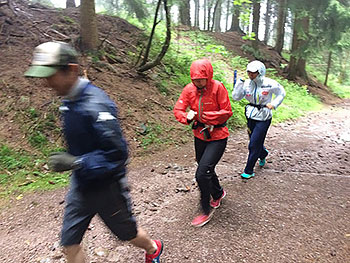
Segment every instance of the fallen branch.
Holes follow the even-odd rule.
[[[102,47],[104,43],[110,35],[112,31],[112,27],[110,27],[110,28],[104,39],[101,41],[100,40],[100,44],[97,49],[98,50],[100,50]]]
[[[64,38],[68,40],[68,39],[72,39],[70,37],[62,33],[61,33],[58,31],[54,29],[51,28],[46,31],[47,32],[52,32],[58,35],[59,35]]]
[[[59,10],[49,9],[44,9],[32,7],[29,6],[29,8],[35,11],[46,12],[61,12]]]
[[[123,39],[116,37],[115,38],[115,39],[128,45],[134,48],[135,49],[137,49],[137,47],[129,42]]]
[[[11,0],[7,0],[8,6],[11,11],[12,11],[15,16],[18,16],[17,12],[15,11],[12,5]]]
[[[165,109],[169,111],[169,107],[165,105],[160,103],[160,102],[157,101],[152,98],[149,98],[149,100],[150,100],[156,104],[160,106],[165,108]]]
[[[11,33],[8,35],[3,33],[0,33],[0,34],[5,36],[5,35],[9,37],[9,36],[14,37],[25,37],[25,35],[19,35],[12,33]],[[0,31],[1,32],[1,29]]]

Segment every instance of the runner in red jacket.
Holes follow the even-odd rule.
[[[185,86],[174,108],[174,114],[177,120],[182,123],[187,125],[192,123],[193,132],[195,137],[195,149],[198,166],[196,173],[196,179],[200,189],[202,214],[194,218],[192,222],[193,226],[202,226],[207,223],[211,219],[213,208],[219,208],[221,199],[225,197],[226,193],[220,185],[215,171],[215,167],[221,158],[225,150],[229,133],[226,122],[232,115],[231,106],[227,91],[222,83],[213,79],[213,69],[211,64],[207,59],[202,59],[193,62],[190,69],[192,83]],[[209,200],[212,195],[212,201]],[[187,113],[188,107],[190,109]]]

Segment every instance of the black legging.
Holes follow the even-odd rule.
[[[227,142],[227,138],[220,140],[206,142],[195,137],[195,146],[196,158],[198,165],[196,173],[196,180],[199,186],[201,195],[201,206],[204,214],[210,214],[210,195],[215,200],[219,199],[223,193],[223,189],[220,185],[218,178],[215,172],[215,167],[221,158],[225,150]]]

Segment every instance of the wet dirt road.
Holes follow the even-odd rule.
[[[156,154],[132,167],[129,176],[135,211],[140,226],[144,227],[152,236],[161,238],[165,244],[164,254],[161,262],[246,262],[250,263],[263,262],[273,263],[306,262],[334,262],[345,263],[350,262],[350,129],[350,102],[338,106],[329,108],[300,119],[271,127],[267,137],[266,146],[270,152],[266,168],[256,168],[256,178],[243,182],[238,175],[243,170],[247,154],[247,136],[244,129],[233,133],[229,139],[228,147],[217,169],[222,184],[228,194],[222,205],[215,213],[211,222],[202,228],[194,228],[189,224],[198,211],[198,190],[193,180],[195,168],[193,144]],[[48,263],[65,262],[58,245],[60,227],[64,205],[63,202],[66,189],[28,195],[21,200],[12,202],[10,206],[2,210],[0,216],[0,262],[37,262]],[[89,258],[88,262],[143,262],[143,252],[127,244],[115,240],[103,226],[99,219],[95,218],[86,234],[83,243]]]

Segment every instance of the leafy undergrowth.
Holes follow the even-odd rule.
[[[47,156],[40,154],[39,155],[31,154],[25,151],[16,151],[3,144],[0,144],[0,197],[3,198],[10,195],[14,195],[18,199],[22,199],[22,192],[28,192],[40,189],[41,190],[53,189],[67,185],[68,181],[68,173],[59,174],[50,172],[46,164]]]
[[[333,74],[330,74],[329,76],[327,85],[331,90],[334,93],[339,97],[345,99],[350,98],[350,84],[343,84],[339,83],[339,78]],[[313,70],[313,71],[310,70],[314,76],[319,80],[317,81],[324,82],[325,75],[324,74],[318,71]]]

